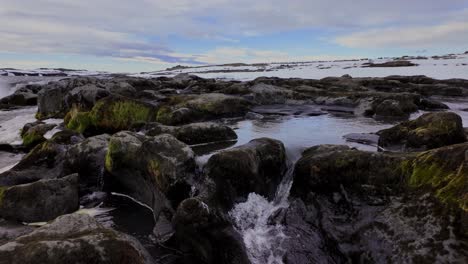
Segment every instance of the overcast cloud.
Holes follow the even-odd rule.
[[[206,0],[200,1],[178,0],[130,0],[126,1],[98,0],[0,0],[0,53],[39,54],[52,57],[56,54],[67,54],[113,58],[123,62],[134,61],[156,64],[181,63],[189,64],[226,62],[227,58],[234,61],[270,61],[274,59],[292,60],[325,57],[337,54],[343,57],[354,55],[353,48],[362,53],[363,48],[377,49],[394,48],[429,48],[442,49],[459,48],[468,42],[468,5],[466,0],[441,1],[437,0],[395,0],[391,1],[377,0],[340,1],[336,0],[234,0]],[[263,44],[250,47],[251,40],[259,41],[273,34],[281,42],[281,33],[300,31],[312,35],[317,31],[327,36],[314,41],[300,43],[303,53],[294,55],[286,46],[279,50],[274,48],[275,38],[265,40]],[[337,46],[332,50],[319,46],[318,42]],[[204,43],[208,47],[195,47],[195,43]]]

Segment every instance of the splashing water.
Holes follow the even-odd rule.
[[[289,207],[288,199],[289,193],[292,183],[292,174],[293,170],[292,161],[289,168],[284,177],[277,190],[275,197],[273,201],[269,201],[264,197],[255,193],[250,193],[246,202],[237,204],[229,213],[235,224],[237,230],[241,233],[248,252],[249,259],[255,264],[283,264],[282,258],[286,252],[282,245],[287,238],[283,231],[283,226],[279,223],[271,219],[280,210]]]

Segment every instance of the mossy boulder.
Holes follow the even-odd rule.
[[[19,237],[13,241],[0,246],[0,262],[13,264],[28,263],[34,264],[47,263],[105,263],[109,264],[114,263],[125,263],[146,264],[155,263],[153,259],[142,245],[134,238],[101,225],[93,217],[83,214],[71,214],[58,217],[52,222],[35,230],[31,233]]]
[[[245,201],[250,193],[254,192],[269,198],[273,198],[277,187],[281,181],[286,168],[286,157],[284,145],[280,141],[267,138],[255,139],[244,145],[234,148],[222,151],[212,156],[204,168],[207,177],[213,180],[216,185],[216,189],[213,195],[213,203],[225,208],[229,209],[236,203]]]
[[[81,133],[114,132],[130,129],[135,123],[156,121],[157,107],[151,104],[135,100],[122,97],[108,97],[97,102],[90,112],[80,112],[78,108],[73,108],[67,115],[64,120],[67,128],[74,130]]]
[[[423,115],[415,120],[404,122],[398,125],[388,129],[382,130],[378,132],[379,137],[379,146],[383,148],[411,150],[424,150],[431,149],[453,144],[461,143],[466,141],[466,138],[462,123],[461,117],[454,113],[450,112],[439,112],[437,113],[428,113]]]
[[[151,136],[155,136],[161,134],[170,134],[174,136],[179,140],[185,143],[190,145],[222,141],[233,140],[237,139],[237,136],[233,129],[227,126],[211,122],[203,122],[199,123],[193,123],[181,126],[168,126],[157,123],[148,123],[139,130],[147,135]]]
[[[409,176],[408,183],[411,188],[418,189],[425,189],[429,190],[444,203],[454,205],[462,209],[468,213],[468,168],[467,163],[468,147],[468,143],[463,143],[432,150],[421,153],[411,162],[406,164],[406,172]]]
[[[27,155],[22,158],[20,162],[11,169],[5,172],[0,174],[0,185],[9,186],[34,182],[43,179],[54,179],[62,177],[66,175],[63,168],[66,153],[70,145],[76,144],[82,141],[83,137],[79,134],[70,130],[65,130],[57,133],[50,139],[34,147]],[[73,171],[67,174],[75,173]]]
[[[230,117],[243,116],[248,110],[251,105],[250,102],[241,97],[216,93],[207,93],[209,94],[194,95],[188,96],[184,95],[180,96],[174,96],[164,105],[159,110],[157,116],[157,121],[167,125],[177,125],[200,121],[226,117]]]
[[[58,216],[63,214],[70,213],[78,209],[79,205],[78,188],[78,175],[74,174],[60,179],[40,180],[36,182],[8,187],[0,187],[0,216],[4,218],[24,222],[32,222],[47,221],[53,219]]]
[[[171,235],[171,230],[157,228],[161,226],[167,227],[175,209],[182,200],[188,198],[191,190],[195,168],[194,154],[190,147],[168,134],[164,134],[154,137],[147,137],[139,134],[126,131],[122,131],[112,136],[110,140],[105,162],[106,171],[111,175],[109,183],[120,187],[121,191],[144,203],[153,209],[156,221],[155,235],[162,240]]]
[[[294,172],[294,180],[291,191],[292,195],[298,197],[305,199],[310,192],[325,193],[329,193],[339,191],[342,185],[346,189],[362,190],[362,185],[370,185],[375,186],[377,192],[387,192],[392,190],[387,187],[398,187],[402,182],[404,170],[401,164],[409,158],[404,155],[396,154],[388,154],[362,151],[345,146],[337,145],[319,145],[308,149],[303,152],[301,157],[295,165]]]
[[[38,121],[40,122],[29,123],[24,126],[21,133],[21,136],[23,140],[23,145],[27,148],[31,148],[47,140],[43,137],[48,131],[53,129],[53,128],[57,126],[53,124],[48,124]]]

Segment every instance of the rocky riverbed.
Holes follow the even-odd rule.
[[[262,77],[249,81],[206,79],[187,74],[181,74],[174,77],[141,78],[121,75],[56,77],[48,80],[27,80],[8,86],[0,103],[0,263],[289,263],[466,263],[468,259],[468,185],[466,125],[468,121],[468,80],[460,79],[437,80],[423,76],[391,76],[380,78],[329,77],[317,80],[311,79]]]

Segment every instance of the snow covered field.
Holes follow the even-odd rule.
[[[150,77],[165,76],[170,77],[182,73],[188,73],[197,75],[206,78],[217,78],[241,80],[245,81],[254,79],[263,76],[269,77],[318,79],[331,76],[336,77],[348,74],[354,77],[383,77],[391,75],[424,75],[438,79],[459,78],[468,79],[468,54],[458,54],[449,56],[422,58],[415,57],[403,58],[419,65],[407,67],[365,67],[367,63],[382,63],[396,60],[393,58],[369,59],[351,60],[353,61],[326,61],[287,63],[280,63],[249,65],[226,65],[208,66],[151,72],[147,73],[133,74],[132,76]]]

